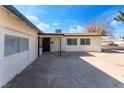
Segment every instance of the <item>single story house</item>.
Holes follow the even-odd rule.
[[[65,51],[69,52],[76,51],[101,51],[101,43],[100,45],[102,35],[85,34],[81,34],[59,33],[61,32],[53,33],[44,33],[27,19],[27,18],[16,9],[12,6],[8,5],[9,6],[4,5],[2,6],[0,6],[0,87],[2,87],[4,85],[18,74],[23,70],[36,59],[41,55],[42,55],[42,52],[58,52]]]
[[[99,51],[100,53],[101,49],[101,35],[86,34],[80,33],[53,33],[55,34],[51,33],[44,33],[40,35],[40,38],[42,38],[42,42],[41,47],[43,48],[41,48],[43,52],[57,52],[59,51],[72,52],[79,51],[77,52],[82,51],[97,51],[97,52]]]

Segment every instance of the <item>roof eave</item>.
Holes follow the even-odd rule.
[[[43,31],[42,31],[37,27],[30,21],[20,12],[13,6],[11,5],[1,5],[5,8],[18,17],[30,26],[37,30],[38,33],[43,33]]]
[[[64,34],[64,36],[108,36],[106,35],[68,35]]]
[[[40,33],[42,34],[38,34],[41,35],[65,35],[61,33]]]

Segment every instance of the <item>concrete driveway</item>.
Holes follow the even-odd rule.
[[[43,56],[42,56],[34,62],[19,75],[12,80],[12,81],[8,83],[5,87],[28,88],[68,88],[106,88],[110,87],[114,88],[119,87],[124,87],[124,83],[123,83],[111,75],[107,74],[109,73],[104,72],[104,69],[100,69],[102,62],[98,68],[96,65],[93,64],[96,64],[101,61],[101,60],[97,58],[96,57],[97,54],[93,53],[63,53],[62,57],[60,57],[55,54],[43,54]],[[99,60],[96,63],[92,64],[90,63],[95,62],[94,60]],[[109,68],[117,70],[115,68],[111,68],[111,65],[109,65]],[[91,61],[91,59],[93,60],[94,61]],[[96,58],[96,59],[94,59],[92,58]]]

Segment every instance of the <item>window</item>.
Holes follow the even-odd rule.
[[[77,45],[77,39],[67,39],[67,45]]]
[[[90,39],[80,39],[80,45],[90,45]]]
[[[5,45],[4,52],[4,56],[7,56],[17,53],[28,50],[28,39],[15,36],[7,35],[5,35]]]
[[[22,52],[28,50],[28,39],[24,38],[20,38],[20,52]]]
[[[7,35],[5,35],[5,50],[4,55],[6,56],[16,53],[20,52],[19,51],[18,47],[19,45],[18,44],[19,40],[18,42],[19,38],[18,37]]]

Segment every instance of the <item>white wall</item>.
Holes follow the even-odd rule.
[[[42,38],[40,36],[39,44],[40,50],[39,48],[40,55],[41,57],[42,53]]]
[[[35,37],[29,36],[29,62],[31,62],[35,60],[37,58],[38,54],[38,37]]]
[[[5,84],[15,76],[18,74],[33,61],[37,58],[37,46],[38,48],[37,44],[38,46],[37,41],[37,37],[26,35],[21,33],[15,32],[11,30],[3,28],[0,28],[0,41],[1,39],[0,44],[1,42],[0,51],[0,77],[1,75],[0,80],[0,87]],[[8,57],[4,57],[4,38],[5,34],[10,35],[22,37],[28,38],[29,40],[29,50],[27,51],[22,52],[7,56]]]
[[[7,11],[2,7],[0,5],[0,87],[1,87],[5,84],[15,76],[19,73],[37,58],[38,50],[37,51],[38,45],[38,40],[37,36],[38,37],[36,29],[35,29],[31,27],[16,16],[11,13]],[[4,40],[5,34],[10,35],[21,37],[23,37],[28,38],[29,42],[29,50],[27,51],[22,52],[7,56],[8,57],[4,57],[4,44],[5,38]]]
[[[2,77],[4,65],[4,33],[2,28],[0,28],[0,87],[4,84],[3,83],[1,80],[3,80],[3,75]]]
[[[74,37],[75,36],[65,37],[66,36],[62,37],[61,42],[62,40],[61,44],[62,48],[61,47],[62,51],[72,52],[77,51],[77,52],[82,51],[101,51],[101,43],[100,45],[101,40],[100,36],[82,36],[78,37],[80,36]],[[54,42],[50,44],[50,49],[51,51],[49,52],[58,52],[60,48],[60,42],[58,37],[51,37],[50,40],[50,42]],[[84,39],[83,38],[85,39],[90,38],[91,42],[90,40],[90,45],[80,45],[80,39]],[[77,45],[67,45],[67,39],[77,39]]]
[[[58,37],[52,37],[51,39],[50,37],[50,42],[54,42],[52,43],[50,43],[50,52],[58,52],[59,50],[60,45],[59,42],[60,42]]]
[[[71,51],[69,52],[78,51],[101,51],[101,46],[100,41],[101,43],[101,39],[98,35],[97,37],[95,36],[79,36],[81,37],[77,36],[77,37],[72,36],[70,37],[63,37],[62,40],[62,50],[65,51]],[[91,44],[89,45],[80,45],[80,39],[84,39],[82,38],[88,39],[86,38],[90,38],[91,42]],[[67,45],[67,39],[72,39],[70,38],[77,39],[77,45]]]

